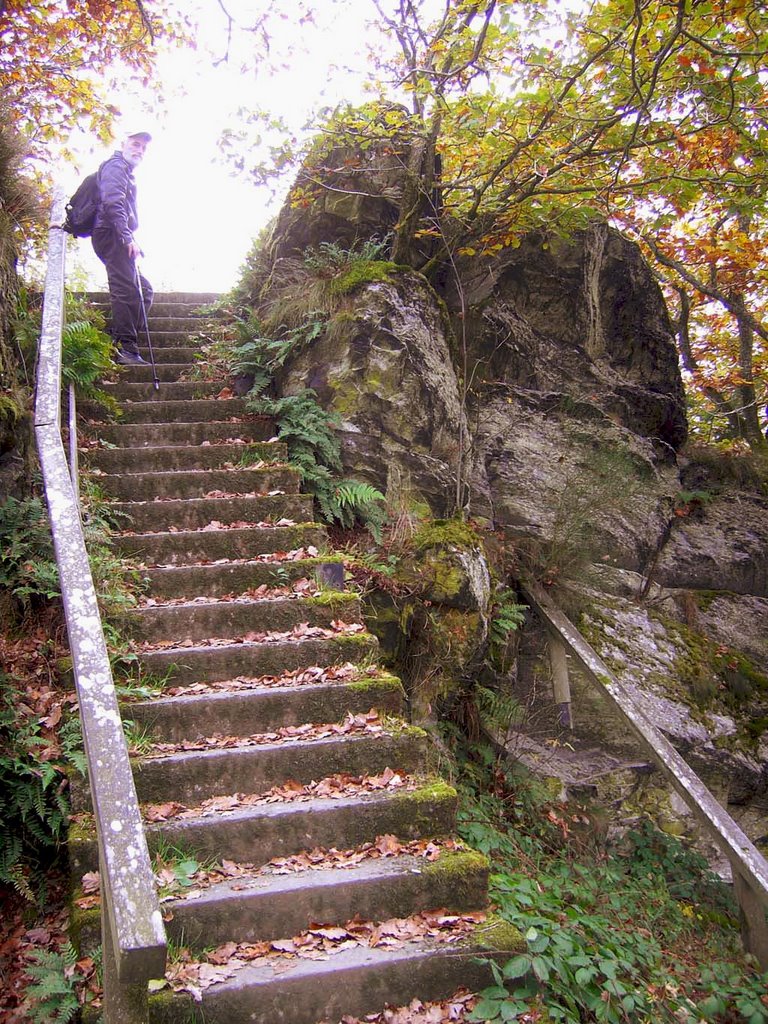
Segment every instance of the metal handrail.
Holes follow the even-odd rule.
[[[104,950],[104,1024],[140,1024],[147,1020],[147,981],[164,975],[167,943],[112,676],[98,605],[80,520],[77,496],[65,455],[61,432],[61,353],[64,318],[64,279],[66,240],[62,227],[64,210],[63,197],[57,195],[52,209],[35,401],[35,432],[59,575],[83,733],[98,840],[102,896],[102,935]]]
[[[741,913],[742,938],[746,949],[756,957],[763,970],[768,970],[768,862],[731,817],[684,759],[637,705],[630,694],[571,622],[557,607],[541,586],[527,580],[523,585],[523,592],[533,608],[544,621],[551,635],[561,642],[576,661],[588,680],[599,687],[642,743],[660,769],[728,860],[732,871],[735,893]]]

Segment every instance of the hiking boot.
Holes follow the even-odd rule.
[[[120,348],[115,357],[115,361],[120,364],[125,365],[142,364],[146,363],[142,356],[137,352],[130,351]]]

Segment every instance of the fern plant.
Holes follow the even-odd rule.
[[[40,723],[34,718],[24,717],[19,710],[23,703],[21,695],[10,676],[2,674],[0,678],[0,812],[0,881],[10,884],[27,899],[34,899],[33,883],[46,853],[49,857],[60,844],[69,811],[67,791],[62,787],[63,776],[57,765],[51,761],[49,744],[40,734]]]
[[[344,529],[349,529],[360,523],[366,527],[377,544],[381,543],[383,527],[386,521],[385,496],[372,485],[352,479],[344,479],[334,483],[329,491],[318,495],[319,504],[323,517],[329,522],[338,522]]]
[[[119,404],[114,397],[97,386],[97,382],[106,374],[114,371],[114,364],[112,360],[112,343],[110,337],[87,320],[81,319],[65,324],[62,334],[62,379],[69,384],[73,384],[78,395],[97,402],[109,411],[116,414],[119,410]]]
[[[373,236],[366,240],[359,241],[346,249],[338,243],[325,241],[319,243],[317,247],[308,247],[304,252],[303,259],[304,265],[318,276],[330,277],[348,271],[357,263],[367,263],[383,259],[390,247],[390,236],[381,237]]]
[[[323,489],[330,487],[331,471],[338,471],[342,468],[340,442],[332,429],[341,422],[338,417],[324,410],[317,401],[315,392],[311,389],[305,389],[299,393],[278,399],[251,397],[246,403],[250,411],[273,416],[278,422],[278,436],[287,444],[289,459],[299,470],[307,490],[316,495]]]
[[[76,991],[76,976],[74,968],[78,958],[77,952],[69,942],[61,952],[41,950],[32,953],[24,971],[34,980],[27,988],[29,1020],[34,1024],[67,1024],[74,1019],[79,1009],[79,1003]]]
[[[526,614],[528,606],[517,602],[517,595],[513,589],[503,588],[497,592],[495,600],[491,610],[489,628],[489,654],[491,663],[504,674],[508,669],[509,656],[508,652],[510,635],[524,624]]]
[[[298,468],[304,489],[315,497],[320,514],[325,521],[338,523],[344,528],[350,528],[359,522],[369,530],[378,543],[386,517],[383,494],[369,484],[349,479],[338,480],[335,476],[342,468],[340,441],[333,429],[341,423],[338,416],[323,409],[317,401],[316,394],[311,388],[279,399],[251,397],[247,405],[251,411],[276,417],[278,437],[287,444],[289,461]]]
[[[20,605],[24,613],[28,612],[37,599],[51,599],[60,595],[60,589],[46,509],[42,499],[34,497],[21,500],[10,496],[0,507],[0,589],[7,589]]]
[[[62,332],[62,377],[65,382],[74,384],[78,395],[95,401],[114,413],[120,408],[115,399],[97,386],[97,382],[106,374],[114,371],[111,340],[104,330],[105,323],[102,311],[67,292],[65,296],[65,321]],[[11,323],[16,342],[29,378],[31,378],[41,330],[42,316],[40,297],[21,288]]]
[[[285,363],[289,356],[309,344],[318,337],[324,328],[327,317],[319,311],[310,311],[298,326],[290,328],[283,325],[276,330],[277,338],[264,336],[260,322],[252,315],[238,323],[238,330],[243,340],[230,356],[230,370],[233,374],[252,376],[253,382],[250,393],[253,397],[261,395],[270,384],[275,374]]]

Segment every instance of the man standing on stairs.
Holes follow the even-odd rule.
[[[152,136],[146,131],[127,133],[120,148],[99,169],[100,202],[92,234],[92,244],[96,254],[106,267],[111,305],[111,333],[117,350],[116,361],[123,364],[145,363],[139,352],[138,334],[142,319],[142,300],[145,311],[149,309],[153,294],[152,286],[138,271],[136,261],[142,252],[132,236],[138,225],[136,202],[136,187],[133,172],[143,157]]]

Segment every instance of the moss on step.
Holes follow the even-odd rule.
[[[83,897],[83,890],[79,888],[72,893],[71,898],[68,937],[80,956],[91,954],[99,947],[101,929],[101,905],[81,909],[75,902]]]
[[[434,520],[426,524],[419,529],[413,539],[414,548],[418,551],[437,546],[455,546],[461,548],[474,548],[481,547],[482,542],[478,534],[460,518],[455,518],[448,520]]]
[[[466,894],[474,890],[478,874],[485,876],[490,869],[490,860],[480,852],[469,850],[449,850],[441,853],[437,860],[427,863],[421,870],[425,879],[444,880],[450,884],[451,891],[458,902],[462,901]]]
[[[408,821],[412,832],[420,834],[429,834],[434,831],[436,805],[458,801],[458,792],[441,778],[432,778],[417,789],[407,792],[394,794],[393,800],[398,804],[403,804],[407,811]]]
[[[69,844],[80,842],[96,842],[97,836],[94,815],[89,812],[83,812],[77,816],[77,818],[70,819],[67,835]]]
[[[352,681],[347,683],[347,687],[350,691],[360,693],[365,693],[369,692],[373,693],[381,691],[405,693],[401,680],[396,676],[386,673],[380,673],[375,675],[369,675]]]
[[[477,925],[473,933],[474,939],[487,950],[496,952],[517,953],[525,952],[527,948],[526,940],[518,928],[497,915],[492,914],[482,923]]]
[[[346,607],[354,605],[359,599],[358,595],[354,593],[330,589],[326,589],[311,597],[307,598],[308,603],[320,607],[338,607],[341,611]]]

